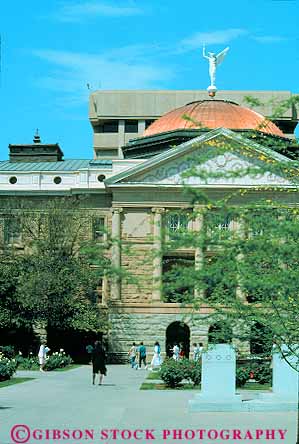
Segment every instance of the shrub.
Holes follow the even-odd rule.
[[[194,362],[184,358],[176,361],[172,358],[167,358],[163,363],[161,367],[160,374],[161,378],[167,386],[172,387],[176,387],[183,379],[187,379],[192,381],[196,385],[200,384],[201,378],[201,362]]]
[[[15,359],[14,358],[10,359],[4,356],[4,355],[1,351],[0,354],[0,381],[6,380],[11,378],[12,374],[13,375],[17,368],[17,363]]]
[[[25,370],[37,370],[39,367],[38,357],[34,356],[31,352],[28,357],[24,357],[20,354],[16,356],[16,360],[19,368]]]
[[[247,363],[241,367],[237,367],[236,370],[236,383],[237,387],[243,387],[249,378],[250,370],[250,369]]]
[[[10,359],[14,358],[15,352],[14,346],[10,345],[5,345],[7,346],[0,346],[0,352],[6,357]]]
[[[68,355],[66,355],[64,351],[62,349],[58,352],[54,352],[52,355],[48,356],[45,364],[44,369],[49,371],[57,368],[61,368],[65,367],[73,362],[72,358]]]
[[[200,361],[194,362],[192,362],[188,361],[190,362],[189,377],[193,383],[195,385],[199,385],[201,382],[201,363]]]
[[[168,358],[162,363],[161,367],[160,372],[161,379],[165,382],[166,386],[173,388],[177,386],[184,379],[185,375],[185,371],[184,365],[181,364],[180,361],[176,361],[172,358]]]
[[[271,384],[272,380],[272,371],[270,367],[270,362],[257,362],[253,364],[252,365],[252,370],[254,374],[254,378],[258,383],[263,384]]]

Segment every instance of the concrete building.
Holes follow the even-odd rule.
[[[228,152],[225,161],[215,154],[209,167],[214,173],[243,164],[246,168],[268,159],[291,162],[298,148],[291,140],[297,123],[296,110],[293,106],[285,109],[271,122],[259,113],[235,102],[244,102],[245,95],[255,97],[265,102],[271,98],[287,100],[293,96],[288,92],[219,92],[216,99],[208,99],[205,91],[99,91],[91,94],[89,116],[94,132],[94,158],[83,160],[64,160],[59,145],[42,144],[38,136],[31,145],[10,145],[10,160],[0,162],[0,199],[9,197],[34,200],[47,199],[53,196],[85,195],[83,212],[90,215],[90,227],[86,235],[96,243],[101,242],[97,234],[97,226],[107,226],[114,238],[122,240],[113,246],[111,256],[114,265],[125,269],[139,280],[135,283],[112,279],[103,280],[101,305],[108,306],[111,329],[108,336],[110,354],[117,360],[125,359],[130,342],[143,340],[148,347],[158,340],[166,353],[174,342],[183,342],[187,352],[191,342],[207,342],[211,326],[205,316],[210,311],[208,303],[191,315],[190,308],[173,301],[163,291],[163,274],[175,263],[186,260],[193,268],[205,258],[198,248],[178,249],[168,252],[167,256],[159,254],[166,236],[186,225],[188,229],[201,230],[203,221],[197,218],[187,223],[184,214],[195,210],[184,191],[186,180],[183,174],[195,163],[198,150],[211,149],[219,142],[227,146]],[[299,206],[299,197],[285,192],[295,184],[286,176],[274,175],[266,172],[257,178],[248,175],[238,179],[215,179],[207,183],[199,178],[189,178],[189,184],[203,190],[209,195],[223,195],[237,189],[246,189],[248,198],[255,199],[273,193],[288,205]],[[7,230],[2,223],[7,242],[17,242],[22,247],[22,234]],[[234,220],[228,220],[218,226],[230,230],[239,230]],[[266,115],[271,115],[273,108],[266,104],[263,110]],[[232,144],[239,149],[231,151]],[[286,149],[289,157],[282,154]]]
[[[150,124],[164,114],[174,109],[195,101],[206,100],[208,93],[204,90],[184,90],[172,91],[166,90],[154,91],[134,91],[115,90],[111,91],[97,91],[90,94],[89,109],[89,117],[94,133],[94,158],[122,158],[122,147],[130,140],[141,136]],[[258,112],[268,117],[272,116],[277,103],[289,100],[294,95],[288,91],[218,91],[217,99],[232,101],[247,107],[250,102],[254,104],[253,109]],[[294,105],[280,111],[279,115],[275,115],[274,122],[283,132],[287,137],[294,138],[294,132],[297,122],[297,111]]]

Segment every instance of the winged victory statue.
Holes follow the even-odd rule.
[[[229,49],[229,47],[227,47],[218,54],[212,52],[208,52],[208,56],[205,51],[205,46],[203,46],[203,57],[207,59],[209,62],[209,72],[211,84],[210,85],[207,89],[210,95],[213,97],[215,96],[217,89],[215,84],[216,80],[216,70],[218,66],[222,63]]]

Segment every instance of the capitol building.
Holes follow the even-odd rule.
[[[294,95],[287,91],[220,91],[215,98],[209,97],[206,91],[92,91],[89,104],[89,118],[93,134],[93,152],[86,151],[86,159],[65,159],[62,146],[43,142],[37,133],[32,144],[9,145],[9,160],[0,161],[0,187],[1,201],[12,198],[12,202],[28,200],[32,202],[70,196],[84,196],[84,212],[90,214],[90,229],[87,235],[100,247],[107,232],[120,241],[112,246],[111,257],[114,266],[122,268],[137,278],[137,282],[103,277],[99,294],[99,306],[108,313],[110,327],[105,337],[111,358],[119,362],[125,359],[130,343],[143,341],[150,348],[158,339],[165,354],[175,342],[183,343],[186,350],[195,342],[207,343],[212,326],[206,318],[209,308],[208,303],[194,310],[173,300],[163,293],[163,275],[173,266],[183,260],[194,267],[202,253],[196,248],[177,248],[164,254],[162,249],[164,237],[186,225],[184,214],[195,210],[184,190],[186,181],[184,174],[190,167],[190,161],[203,147],[212,146],[218,140],[230,147],[232,143],[241,147],[243,151],[229,153],[227,164],[251,166],[261,159],[291,162],[299,149],[294,142],[294,132],[298,121],[296,108],[291,105],[272,120],[267,119],[273,115],[274,101],[287,101]],[[271,174],[266,172],[258,177],[247,176],[233,179],[219,177],[208,183],[200,178],[189,178],[189,184],[203,190],[209,195],[223,195],[237,189],[247,189],[247,195],[253,197],[258,193],[266,193],[267,186],[279,187],[280,198],[288,205],[299,206],[299,198],[284,191],[293,186],[287,177]],[[5,225],[10,221],[2,216],[2,237],[6,243],[18,243],[22,248],[22,233]],[[226,162],[216,154],[210,161],[212,170],[217,172],[226,170]],[[187,221],[189,230],[200,230],[203,222],[196,219]],[[239,229],[233,219],[219,225],[228,230]],[[251,106],[247,96],[257,98],[261,105]]]

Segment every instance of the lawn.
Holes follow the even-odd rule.
[[[141,384],[140,390],[196,390],[200,390],[200,386],[196,386],[195,387],[193,383],[179,384],[177,387],[173,388],[168,387],[163,383],[155,383],[145,382]]]
[[[32,380],[36,379],[35,378],[29,377],[15,377],[8,380],[2,381],[0,383],[0,388],[9,386],[25,382]]]
[[[146,378],[148,380],[159,380],[161,379],[160,375],[160,371],[153,371],[149,373],[148,374]]]
[[[199,385],[194,386],[194,384],[192,383],[182,383],[178,386],[174,388],[167,387],[164,382],[143,382],[140,388],[140,390],[195,390],[200,390],[201,386]],[[237,392],[239,390],[271,390],[271,388],[269,384],[264,384],[264,385],[256,383],[246,383],[245,386],[241,387],[242,388],[237,388]],[[151,377],[152,374],[149,374],[146,379],[151,380],[158,379],[158,377]]]

